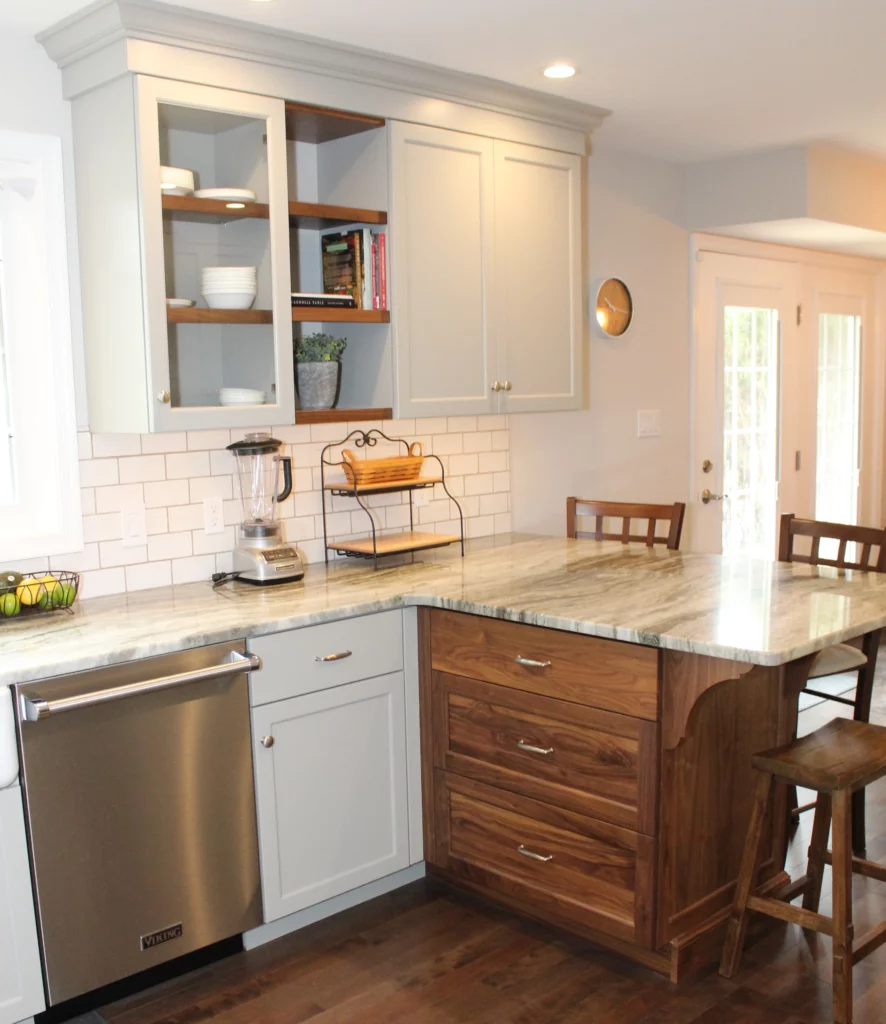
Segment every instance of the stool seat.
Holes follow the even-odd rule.
[[[759,771],[777,776],[798,786],[819,791],[835,792],[846,789],[855,790],[866,786],[886,775],[886,728],[848,719],[834,719],[828,724],[785,746],[754,755],[751,763]]]

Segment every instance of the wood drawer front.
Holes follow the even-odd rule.
[[[301,628],[248,640],[248,649],[263,658],[262,670],[250,674],[250,704],[256,706],[402,670],[404,661],[402,611],[395,610],[376,614],[356,617]]]
[[[435,671],[433,678],[435,737],[434,766],[637,831],[654,835],[658,755],[658,724],[654,723]]]
[[[651,886],[654,840],[636,833],[556,808],[437,770],[437,848],[446,861],[441,866],[489,892],[520,898],[537,915],[548,913],[622,939],[650,944],[652,928],[647,916]]]
[[[477,679],[649,720],[658,719],[658,654],[657,649],[462,613],[434,610],[431,621],[431,653],[433,669]],[[528,666],[517,661],[517,657],[542,663],[545,667]]]

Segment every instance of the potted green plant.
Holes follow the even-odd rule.
[[[324,333],[313,333],[302,338],[296,343],[297,387],[301,408],[307,410],[332,409],[337,401],[342,354],[346,347],[347,341]]]

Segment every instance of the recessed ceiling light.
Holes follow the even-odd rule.
[[[570,78],[576,74],[576,70],[574,66],[561,62],[549,65],[544,71],[544,75],[549,78],[558,79]]]

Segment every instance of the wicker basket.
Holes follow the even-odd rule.
[[[342,468],[350,485],[358,488],[363,487],[387,485],[393,486],[412,483],[419,477],[424,459],[421,442],[415,442],[409,446],[408,455],[376,459],[358,459],[353,451],[346,449],[342,451]]]

